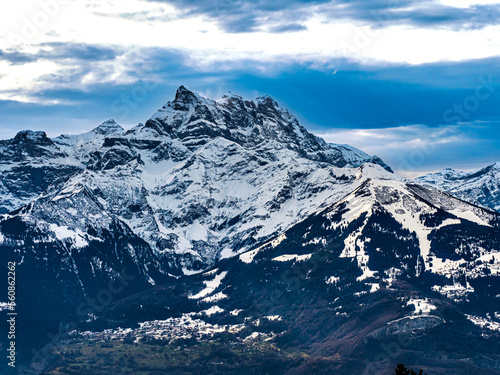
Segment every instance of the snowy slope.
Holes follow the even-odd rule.
[[[83,134],[64,134],[51,140],[62,151],[74,158],[83,162],[88,161],[87,158],[94,152],[101,148],[105,138],[122,134],[126,131],[112,119],[106,121],[91,131]]]
[[[498,275],[498,262],[499,248],[494,242],[493,236],[489,237],[484,232],[497,233],[500,216],[495,212],[469,204],[435,189],[413,184],[409,181],[387,172],[377,165],[367,164],[360,167],[352,186],[356,188],[322,213],[321,230],[314,231],[310,228],[302,237],[302,246],[317,245],[327,246],[332,240],[332,232],[344,240],[340,258],[351,258],[356,261],[360,270],[358,281],[376,279],[378,283],[390,281],[387,277],[389,269],[371,268],[370,264],[379,265],[380,259],[371,261],[371,257],[394,258],[389,262],[390,268],[401,267],[403,259],[410,261],[402,267],[417,276],[426,271],[451,277],[455,272],[473,278],[488,275]],[[258,252],[254,250],[239,256],[243,262],[251,262]],[[483,273],[485,259],[491,260],[487,273]],[[383,233],[388,234],[376,240],[372,236],[379,236]],[[289,259],[297,259],[296,253]],[[409,253],[398,253],[403,249]],[[453,239],[448,236],[454,232]]]

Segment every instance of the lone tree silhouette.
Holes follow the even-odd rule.
[[[405,367],[403,364],[399,363],[396,367],[395,370],[395,374],[393,375],[426,375],[428,374],[424,374],[422,368],[418,373],[411,369],[411,370]]]

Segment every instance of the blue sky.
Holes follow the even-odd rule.
[[[183,85],[208,97],[217,98],[229,90],[250,99],[268,94],[290,109],[309,130],[330,142],[350,144],[381,157],[401,174],[412,176],[446,167],[474,169],[500,160],[500,0],[437,0],[423,1],[403,0],[305,1],[187,0],[151,1],[143,0],[99,1],[25,0],[0,14],[0,138],[10,138],[22,129],[45,130],[50,136],[88,131],[110,117],[127,128],[146,121],[155,110],[173,97],[177,87]]]

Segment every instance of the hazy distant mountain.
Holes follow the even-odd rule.
[[[495,210],[500,211],[500,163],[496,163],[483,168],[470,172],[466,172],[456,171],[452,169],[446,169],[440,172],[425,175],[416,179],[416,182],[423,184],[428,184],[446,191],[464,200],[475,203],[480,203]]]

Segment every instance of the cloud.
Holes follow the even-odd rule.
[[[108,1],[84,0],[76,2],[61,2],[60,9],[47,17],[43,25],[36,26],[35,18],[44,10],[37,6],[31,10],[19,3],[12,3],[13,12],[0,16],[0,48],[11,65],[39,57],[21,53],[38,50],[41,58],[50,58],[63,66],[65,54],[73,51],[61,51],[61,55],[48,51],[44,52],[44,46],[59,44],[77,45],[105,49],[100,51],[76,50],[73,55],[89,56],[88,61],[111,61],[130,49],[146,48],[161,48],[181,51],[190,57],[190,64],[211,69],[222,64],[228,65],[258,57],[259,64],[285,64],[290,61],[306,63],[313,61],[319,65],[344,57],[349,60],[367,65],[393,63],[419,64],[447,60],[458,61],[499,55],[496,41],[500,29],[497,25],[495,4],[471,5],[467,7],[456,7],[437,1],[402,0],[398,2],[376,0],[290,1],[279,0],[275,2],[238,0],[234,1],[202,1],[180,0],[158,1],[134,0]],[[111,45],[113,51],[105,51]]]
[[[308,28],[304,25],[296,23],[288,23],[290,24],[286,24],[275,26],[270,28],[269,31],[273,33],[292,32],[304,31]]]
[[[396,151],[396,152],[420,150],[435,147],[439,144],[459,143],[470,142],[472,141],[464,135],[462,127],[458,126],[443,126],[435,128],[423,125],[410,125],[406,126],[374,129],[340,129],[325,133],[317,134],[328,142],[333,143],[338,143],[340,139],[342,143],[347,143],[376,154],[385,153],[387,149]]]
[[[333,1],[321,7],[322,13],[327,15],[328,19],[346,19],[363,21],[378,27],[390,25],[411,25],[421,27],[449,27],[455,29],[479,29],[491,25],[498,25],[500,21],[500,4],[480,5],[472,5],[468,7],[460,7],[452,6],[435,1],[407,0],[398,1],[376,0],[357,0],[353,1]]]
[[[124,54],[124,48],[118,48],[115,46],[91,45],[80,42],[81,43],[75,42],[71,43],[65,42],[55,42],[51,43],[45,43],[38,45],[42,48],[38,53],[39,59],[50,59],[54,60],[61,59],[72,59],[96,61],[103,61],[116,59],[116,58]]]
[[[187,15],[202,15],[215,20],[228,32],[236,33],[243,32],[255,32],[266,29],[270,32],[283,32],[280,27],[274,27],[268,28],[269,23],[279,19],[283,24],[284,30],[287,24],[301,25],[305,27],[304,22],[311,18],[320,16],[327,22],[334,22],[340,20],[360,21],[375,27],[394,25],[411,25],[421,27],[449,27],[455,29],[479,29],[500,23],[500,4],[476,4],[480,1],[471,4],[467,7],[459,7],[434,0],[402,0],[398,1],[378,0],[320,0],[312,1],[302,0],[276,1],[272,2],[247,0],[230,1],[226,0],[150,0],[148,1],[167,3],[183,11]],[[285,31],[297,31],[293,28]]]
[[[0,61],[8,62],[11,65],[20,65],[37,61],[39,59],[36,55],[13,50],[9,51],[6,51],[0,50]]]
[[[0,65],[6,74],[0,76],[0,99],[47,104],[75,103],[76,96],[72,95],[73,99],[69,100],[65,90],[93,95],[95,88],[105,84],[114,87],[137,83],[145,80],[161,82],[163,74],[156,74],[160,72],[165,72],[174,65],[183,66],[183,55],[174,51],[158,50],[154,48],[139,49],[135,48],[126,49],[120,46],[89,45],[81,43],[59,43],[42,43],[35,48],[4,51],[0,50]]]
[[[160,2],[170,4],[185,12],[185,16],[202,15],[214,19],[228,32],[236,33],[258,31],[266,28],[268,32],[283,33],[281,32],[304,30],[305,26],[300,24],[300,21],[306,21],[312,14],[312,10],[311,6],[328,2],[328,0],[294,0],[288,1],[282,0],[278,0],[271,2],[263,0],[252,1],[244,0],[237,0],[233,1],[227,0],[169,0],[161,1],[153,0],[153,2]],[[279,26],[268,27],[269,25],[278,22],[283,24]]]
[[[72,60],[99,61],[112,60],[123,54],[123,48],[111,47],[96,45],[90,45],[83,43],[71,43],[55,42],[53,43],[41,43],[35,48],[31,48],[27,51],[20,49],[11,48],[7,50],[0,50],[0,61],[5,61],[16,65],[34,62],[42,60],[59,61]]]
[[[446,111],[464,103],[469,96],[473,95],[481,77],[492,77],[495,90],[489,98],[480,102],[478,108],[457,121],[491,121],[498,117],[496,104],[500,99],[500,75],[498,58],[475,60],[458,63],[447,62],[410,66],[406,64],[392,64],[367,66],[340,58],[317,61],[314,57],[307,60],[290,58],[286,60],[262,60],[260,55],[256,58],[243,58],[208,64],[200,63],[200,57],[183,50],[159,47],[139,47],[127,48],[120,46],[87,45],[80,43],[47,43],[29,52],[22,49],[0,53],[3,74],[0,78],[0,99],[6,99],[49,104],[80,100],[96,100],[104,85],[119,93],[143,82],[155,82],[157,86],[166,85],[171,86],[194,83],[191,87],[200,91],[221,94],[229,90],[238,91],[242,94],[255,91],[272,95],[296,112],[306,124],[318,129],[335,127],[380,128],[420,123],[435,127],[446,123],[444,116]]]
[[[125,12],[111,13],[94,12],[95,15],[106,17],[122,18],[125,19],[138,22],[167,22],[179,19],[179,17],[167,14],[165,14],[163,10],[158,11],[152,11],[130,12]]]

